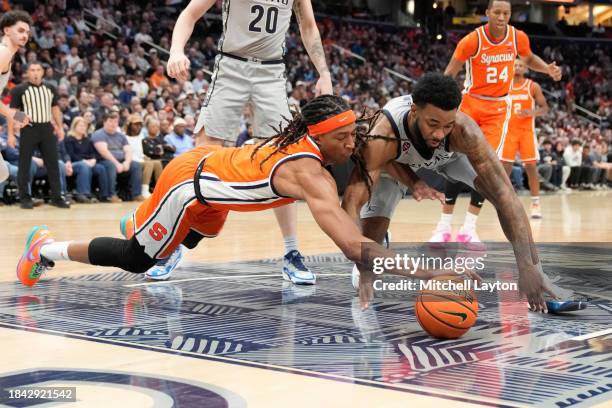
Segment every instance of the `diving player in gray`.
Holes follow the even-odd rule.
[[[294,11],[304,46],[319,75],[316,87],[316,95],[333,93],[331,78],[310,0],[224,0],[222,7],[223,34],[219,41],[213,76],[195,130],[199,144],[233,145],[238,135],[240,119],[244,106],[251,101],[254,114],[253,130],[256,137],[269,137],[276,133],[272,126],[277,127],[292,117],[289,109],[286,90],[285,66],[282,58],[285,51],[285,37]],[[184,53],[184,49],[196,23],[214,4],[216,0],[192,0],[181,13],[174,28],[170,53],[167,69],[169,76],[181,80],[187,80],[189,76],[190,62]],[[286,252],[283,261],[283,278],[297,284],[314,284],[317,278],[303,263],[303,258],[297,248],[297,208],[296,203],[274,209],[284,239]]]
[[[543,272],[526,213],[494,152],[484,138],[481,130],[470,117],[457,110],[461,102],[461,92],[452,77],[436,73],[424,75],[413,88],[413,94],[392,99],[382,108],[382,113],[369,132],[370,138],[365,146],[362,157],[374,188],[368,204],[368,186],[355,168],[344,195],[342,206],[350,216],[357,220],[361,213],[363,235],[377,242],[382,242],[391,217],[404,192],[397,180],[410,188],[417,200],[428,198],[443,201],[444,196],[429,187],[415,175],[415,171],[422,168],[433,170],[452,182],[460,181],[475,189],[494,204],[504,233],[513,247],[519,272],[518,289],[526,296],[532,310],[544,312],[551,311],[557,312],[582,309],[587,306],[585,302],[573,301],[573,292],[554,285]],[[372,271],[354,269],[353,283],[362,293],[372,280]],[[382,170],[388,170],[393,178],[380,178]]]
[[[19,49],[27,44],[30,33],[30,27],[32,23],[31,17],[26,13],[22,11],[10,11],[3,14],[0,18],[0,30],[2,37],[0,44],[0,96],[8,82],[11,71],[11,61]],[[9,107],[0,101],[0,114],[7,118],[7,126],[23,127],[29,123],[29,118],[23,113]],[[7,179],[9,175],[8,166],[0,153],[0,183]],[[15,147],[15,140],[9,140],[10,147]]]

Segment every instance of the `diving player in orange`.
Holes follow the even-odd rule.
[[[561,70],[555,63],[547,64],[531,51],[527,35],[509,24],[511,13],[511,5],[509,0],[490,0],[486,12],[488,23],[479,27],[460,40],[444,74],[455,77],[465,64],[466,74],[462,103],[459,110],[471,117],[480,127],[490,145],[500,158],[507,133],[511,105],[508,97],[514,73],[514,62],[518,56],[522,57],[528,67],[535,71],[548,74],[553,80],[558,81],[561,77]],[[456,199],[462,188],[460,184],[447,183],[441,218],[429,242],[451,242],[451,221]],[[476,221],[484,200],[483,196],[472,190],[471,202],[463,225],[458,232],[456,240],[463,243],[480,242],[476,230]]]
[[[501,159],[508,175],[512,170],[512,164],[515,160],[518,152],[527,174],[531,198],[531,218],[538,219],[542,217],[540,208],[539,193],[540,184],[537,166],[539,159],[538,145],[535,133],[535,117],[545,115],[549,109],[541,88],[538,84],[524,76],[528,69],[522,60],[517,59],[514,66],[514,77],[510,91],[510,97],[512,105],[507,137],[504,142]]]
[[[364,163],[354,151],[357,140],[363,142],[364,129],[357,130],[355,114],[343,99],[337,96],[325,95],[316,98],[304,106],[301,113],[279,134],[271,137],[256,145],[247,145],[240,148],[199,147],[176,158],[165,168],[152,195],[139,206],[134,217],[134,234],[130,239],[98,238],[88,241],[71,241],[55,242],[46,226],[33,227],[26,240],[26,247],[17,266],[17,276],[24,285],[33,286],[47,268],[53,267],[55,261],[67,260],[96,265],[117,267],[136,273],[144,273],[160,259],[168,256],[181,244],[193,249],[203,237],[214,237],[221,231],[229,211],[259,211],[287,204],[299,199],[305,200],[316,221],[321,228],[351,260],[369,265],[374,257],[394,257],[394,252],[376,246],[362,258],[361,243],[373,241],[363,237],[354,221],[341,209],[335,181],[323,165],[346,162],[352,156],[359,163]],[[398,270],[393,273],[423,278],[431,277],[434,272],[420,271],[413,275],[407,270]],[[365,307],[372,293],[371,285],[363,287],[362,302]]]

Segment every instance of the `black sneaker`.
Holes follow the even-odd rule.
[[[76,194],[73,198],[77,203],[91,203],[91,199],[84,195],[80,194]]]
[[[70,207],[70,203],[64,199],[63,198],[61,199],[54,199],[50,201],[50,205],[60,208],[69,209]]]
[[[32,200],[30,199],[25,199],[20,201],[20,207],[23,209],[32,209],[34,208],[34,204]]]

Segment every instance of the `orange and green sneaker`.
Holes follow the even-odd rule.
[[[123,216],[120,221],[120,231],[123,236],[127,239],[131,239],[134,234],[134,223],[133,214],[128,214],[124,216]]]
[[[26,286],[33,286],[40,278],[44,271],[54,267],[54,262],[45,258],[40,255],[40,250],[43,245],[54,241],[50,232],[46,226],[38,226],[31,229],[26,241],[25,249],[18,263],[16,271],[18,279]]]

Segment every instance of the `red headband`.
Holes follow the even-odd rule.
[[[342,127],[356,122],[356,115],[352,110],[348,110],[337,115],[329,118],[323,121],[313,125],[307,126],[308,131],[311,136],[316,136],[327,133]]]

